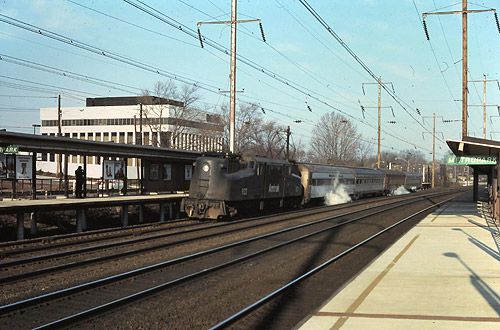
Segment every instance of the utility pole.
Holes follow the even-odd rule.
[[[143,145],[143,135],[142,137],[143,131],[143,105],[144,104],[140,103],[140,108],[139,125],[139,136],[140,134],[139,140],[139,144],[142,145]]]
[[[231,24],[231,42],[230,65],[230,107],[229,130],[229,148],[231,153],[235,153],[235,122],[236,100],[236,45],[237,45],[236,41],[237,23],[259,22],[260,27],[263,40],[265,42],[261,19],[237,20],[237,0],[231,0],[231,21],[197,22],[198,30],[198,34],[201,46],[203,49],[203,39],[199,27],[203,24]]]
[[[467,26],[467,0],[462,0],[462,139],[468,135],[467,129],[468,123],[468,106],[467,108],[468,100],[468,69],[467,62],[468,64]],[[434,174],[433,175],[433,188],[434,186]],[[432,172],[434,173],[434,168]]]
[[[462,0],[462,11],[429,12],[422,14],[424,30],[426,35],[427,40],[429,40],[429,36],[426,23],[426,17],[432,15],[437,15],[462,14],[462,139],[468,135],[467,131],[468,109],[468,61],[467,28],[467,13],[494,12],[498,30],[500,33],[500,27],[497,16],[496,9],[468,10],[467,5],[467,0]]]
[[[484,79],[483,88],[483,139],[486,139],[486,119],[487,115],[486,110],[486,85],[487,81],[486,78],[486,74],[483,74]]]
[[[286,139],[286,160],[289,160],[289,154],[290,138],[291,133],[290,130],[290,126],[287,126],[286,133],[287,134]]]
[[[437,133],[441,134],[441,135],[444,140],[444,136],[443,132],[436,132],[436,118],[441,118],[443,122],[451,122],[450,120],[446,121],[444,120],[442,116],[437,116],[434,112],[432,117],[433,121],[432,142],[432,176],[431,187],[434,188],[435,186],[435,170],[436,166],[435,155],[435,145],[436,135]],[[431,118],[431,116],[423,116],[422,119],[425,124],[425,118]],[[422,136],[424,139],[425,134],[430,132],[422,132]]]
[[[491,80],[487,80],[487,78],[486,74],[483,74],[483,80],[472,80],[468,82],[477,83],[482,82],[483,84],[483,101],[482,105],[480,105],[483,109],[483,139],[486,139],[487,131],[486,127],[487,123],[486,124],[487,116],[487,107],[495,106],[496,107],[498,105],[487,105],[486,102],[486,86],[488,82],[496,82],[499,89],[500,91],[500,84],[498,80],[496,79]],[[470,105],[470,107],[474,107],[479,105]]]
[[[432,172],[432,186],[430,187],[434,188],[435,186],[435,138],[436,132],[435,128],[436,122],[436,116],[434,112],[433,114],[433,137],[432,156],[432,167],[433,165]]]
[[[143,180],[144,175],[143,170],[142,157],[140,160],[138,157],[136,166],[137,170],[137,177],[139,182],[140,188],[139,190],[141,195],[143,193],[143,189],[144,185]],[[139,137],[138,141],[140,145],[143,145],[143,105],[141,101],[139,111],[140,111],[139,118]]]
[[[381,158],[381,79],[379,76],[378,81],[378,127],[377,131],[378,141],[377,163],[377,168],[380,168]]]
[[[234,149],[235,142],[235,120],[236,98],[236,46],[237,18],[237,0],[232,0],[231,5],[231,47],[230,70],[230,152],[234,154],[235,148]]]
[[[62,135],[62,119],[61,100],[61,96],[59,93],[58,98],[58,136],[61,137]],[[62,156],[59,152],[59,154],[57,154],[58,158],[57,169],[57,176],[58,176],[60,180],[59,181],[60,186],[61,186],[62,180]]]
[[[393,92],[394,92],[394,88],[392,82],[383,82],[381,81],[381,77],[379,77],[377,81],[377,83],[362,83],[363,94],[364,93],[365,95],[364,86],[364,85],[375,84],[377,84],[378,88],[378,103],[377,107],[378,111],[378,116],[377,137],[378,142],[377,163],[377,168],[380,168],[381,160],[381,109],[384,108],[391,108],[393,116],[394,118],[394,112],[392,108],[392,106],[388,107],[382,107],[381,104],[381,94],[382,84],[390,84],[392,87]],[[366,108],[374,108],[372,107],[363,107],[362,105],[362,111]]]

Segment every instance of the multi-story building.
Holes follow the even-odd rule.
[[[186,111],[182,102],[158,97],[146,96],[148,97],[129,97],[87,98],[85,107],[67,107],[61,108],[61,116],[58,115],[58,108],[40,108],[41,135],[58,136],[60,125],[61,135],[66,137],[116,143],[152,145],[160,147],[199,151],[222,151],[223,145],[223,126],[219,116],[205,112],[192,110]],[[46,172],[57,173],[58,169],[57,155],[49,153],[42,154],[36,168]],[[102,157],[87,157],[87,177],[102,177]],[[83,161],[82,156],[73,155],[68,158],[68,170],[71,174]],[[129,178],[133,179],[137,177],[137,159],[128,159],[127,169]]]

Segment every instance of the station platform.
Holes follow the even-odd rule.
[[[442,206],[424,219],[368,266],[298,328],[302,330],[338,329],[500,329],[500,235],[498,227],[490,216],[486,202],[472,202],[472,194],[467,193]]]
[[[126,227],[129,223],[129,206],[138,206],[139,223],[144,222],[144,205],[149,204],[159,204],[159,221],[163,223],[167,219],[172,219],[179,216],[179,206],[182,198],[189,196],[183,192],[178,194],[137,195],[85,198],[64,198],[44,199],[28,200],[24,199],[4,200],[0,201],[0,215],[16,214],[17,220],[17,240],[23,240],[25,237],[25,221],[26,215],[30,215],[30,233],[35,235],[38,231],[37,224],[38,212],[47,212],[71,210],[75,210],[76,220],[76,232],[81,232],[87,230],[87,210],[93,208],[116,207],[121,207],[120,215],[122,226]],[[3,221],[0,217],[0,227]]]
[[[72,198],[35,199],[37,200],[23,199],[5,199],[0,202],[0,214],[6,214],[20,212],[47,211],[53,209],[57,210],[74,209],[81,207],[103,207],[118,206],[130,204],[141,204],[160,203],[177,200],[187,197],[187,194],[183,193],[177,194],[166,194],[144,195],[113,196],[107,197]]]

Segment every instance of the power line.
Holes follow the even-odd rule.
[[[105,56],[112,59],[152,72],[159,74],[163,74],[156,68],[121,55],[109,52],[101,49],[49,31],[21,21],[10,18],[7,16],[0,14],[0,20],[6,23],[53,39],[92,52],[96,54]],[[250,67],[259,69],[267,75],[293,88],[303,94],[310,97],[327,106],[347,116],[370,126],[370,125],[355,117],[310,94],[305,90],[300,89],[301,85],[294,86],[285,79],[269,70],[258,67],[256,64]],[[211,92],[215,92],[209,88],[203,87],[201,82],[195,82],[194,85]],[[180,79],[176,76],[167,75],[169,78],[186,83],[189,82],[183,81],[184,77]],[[408,142],[398,137],[394,137],[406,143]],[[189,81],[190,85],[193,81]],[[223,50],[223,52],[228,53]]]
[[[289,86],[301,93],[312,98],[325,105],[347,116],[370,126],[370,125],[355,117],[310,94],[311,90],[308,89],[302,90],[300,85],[296,86],[292,85],[287,79],[269,70],[265,69],[254,62],[240,56],[240,61]],[[144,6],[141,6],[129,0],[124,0],[124,1],[158,19],[178,29],[194,38],[199,38],[196,32],[190,28],[147,5],[141,1],[136,1]],[[44,30],[51,34],[48,37],[73,45],[76,41],[60,35],[49,32],[51,31]],[[217,43],[207,38],[203,38],[205,42],[218,50],[228,54],[227,48],[224,47]],[[102,54],[93,49],[88,47],[94,47],[78,41],[77,47],[94,52],[95,53]],[[111,58],[123,61],[123,58],[126,58],[125,63],[133,65],[137,63],[130,63],[126,57],[113,53],[112,54]],[[105,56],[110,55],[103,51],[97,48]],[[408,143],[408,142],[398,137],[394,137],[402,141]],[[36,32],[31,29],[27,29],[34,32]],[[204,88],[212,92],[214,91]],[[116,58],[117,55],[120,58]],[[28,24],[23,22],[21,23]]]
[[[112,19],[120,22],[140,29],[146,31],[150,32],[178,42],[191,46],[196,47],[197,49],[197,44],[187,42],[184,40],[179,39],[165,34],[151,29],[146,28],[140,25],[132,23],[123,19],[111,15],[90,7],[84,5],[79,3],[72,0],[65,0],[67,1],[81,7],[99,14]]]
[[[0,94],[0,97],[18,98],[34,98],[51,99],[57,99],[57,97],[46,96],[42,96],[26,95],[18,95],[4,94]]]
[[[47,87],[54,88],[56,89],[54,94],[57,94],[59,90],[60,91],[65,91],[78,93],[84,95],[84,96],[89,94],[92,95],[92,94],[97,95],[97,94],[92,93],[84,91],[57,86],[56,85],[46,84],[38,82],[28,80],[17,78],[15,78],[3,75],[0,75],[0,77],[16,81],[28,83],[32,84]],[[25,85],[24,86],[37,88],[39,87],[33,86]],[[103,95],[99,95],[97,96],[101,96]],[[10,83],[5,83],[8,84]]]
[[[363,74],[351,65],[346,61],[339,55],[334,52],[327,44],[320,39],[318,38],[317,34],[313,33],[306,25],[291,12],[289,8],[285,7],[285,5],[279,0],[275,0],[281,7],[284,10],[309,34],[329,51],[334,56],[352,70],[357,73],[363,78],[366,78],[364,74]]]
[[[38,63],[18,58],[3,54],[0,54],[0,60],[10,63],[54,74],[81,81],[90,83],[104,87],[113,89],[118,90],[129,93],[136,93],[121,87],[124,87],[141,91],[138,88],[123,84],[97,78],[86,75],[84,75],[69,71]]]
[[[363,68],[375,81],[377,81],[377,77],[373,72],[361,59],[340,37],[326,22],[315,10],[306,0],[298,0],[311,14],[328,32],[331,36],[332,35],[342,46]],[[421,126],[424,130],[428,131],[430,130],[419,122],[409,111],[405,106],[411,107],[394,93],[385,86],[381,86],[400,106],[417,124]],[[415,109],[414,111],[418,113]],[[405,105],[402,104],[405,103]]]
[[[249,59],[241,55],[237,55],[238,62],[243,63],[277,81],[308,97],[312,98],[326,106],[347,116],[351,116],[340,109],[321,99],[326,97],[300,84],[293,82],[289,79],[268,69]],[[136,4],[131,0],[123,0],[123,1],[169,25],[195,39],[199,39],[197,31],[185,25],[139,0],[135,0]],[[204,36],[202,37],[203,43],[229,56],[230,50],[226,47]]]
[[[139,68],[152,73],[156,74],[191,85],[195,85],[202,89],[212,91],[212,92],[217,89],[217,87],[188,78],[181,75],[169,72],[165,70],[132,58],[99,48],[89,44],[62,35],[10,17],[2,14],[0,14],[0,21],[19,28],[47,37],[99,55]]]
[[[255,36],[251,33],[240,31],[242,33],[261,42],[294,66],[299,70],[306,74],[310,78],[315,81],[323,87],[328,89],[337,95],[351,102],[353,101],[349,99],[343,94],[330,88],[330,84],[340,86],[335,83],[327,81],[325,78],[322,78],[323,82],[318,79],[317,74],[307,69],[293,60],[271,44],[262,40],[261,38]],[[218,18],[205,12],[189,4],[182,0],[176,0],[183,4],[203,14],[212,19],[216,19]],[[222,13],[225,13],[221,8],[217,7]],[[243,26],[245,30],[249,29]]]

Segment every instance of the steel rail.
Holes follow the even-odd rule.
[[[244,240],[227,244],[219,247],[202,251],[186,256],[169,260],[155,264],[143,267],[130,271],[114,275],[101,279],[89,282],[69,288],[64,289],[7,305],[0,306],[0,315],[4,312],[34,304],[65,295],[108,283],[112,281],[116,281],[120,280],[164,267],[172,265],[176,263],[186,261],[190,259],[208,254],[221,251],[225,249],[244,244],[250,242],[280,234],[305,227],[315,225],[315,224],[340,218],[349,215],[366,211],[367,209],[346,212],[332,217],[329,217],[312,222],[298,225],[273,232],[257,236]],[[405,200],[378,206],[381,207],[396,204],[408,204],[413,202]],[[389,210],[402,205],[397,205],[381,211]]]
[[[104,304],[48,323],[37,328],[41,329],[64,325],[119,306],[121,305],[152,294],[164,289],[207,274],[265,253],[290,244],[325,232],[333,229],[371,216],[375,214],[386,212],[392,209],[406,205],[409,202],[405,201],[400,203],[400,205],[394,206],[377,211],[327,227],[312,233],[306,234],[298,237],[261,250],[203,270],[198,272],[187,275],[156,286]],[[32,299],[0,307],[0,314],[5,311],[13,310]],[[185,261],[194,257],[195,255],[178,258],[176,262]],[[435,207],[444,202],[438,203],[433,203],[435,204],[425,210]],[[211,252],[220,251],[223,247],[212,249]],[[241,245],[241,242],[231,243],[231,246]],[[198,255],[207,254],[208,250],[195,254]],[[73,288],[69,288],[61,291],[68,291]],[[262,235],[267,237],[271,236],[270,234]],[[297,227],[305,227],[303,224]],[[256,238],[252,238],[250,241],[256,240]],[[328,221],[326,218],[322,221]],[[45,296],[53,295],[52,293]],[[83,285],[77,286],[81,288]],[[280,231],[285,233],[285,230]]]
[[[12,261],[8,262],[0,263],[0,267],[7,267],[18,266],[24,264],[63,257],[75,254],[79,254],[109,248],[118,247],[124,245],[139,243],[147,240],[158,239],[180,234],[186,234],[209,229],[235,225],[242,223],[260,220],[264,218],[269,218],[269,214],[264,216],[261,216],[233,221],[225,223],[217,223],[204,227],[173,233],[154,235],[121,242],[110,243],[92,246],[87,248],[51,253]],[[320,211],[323,213],[353,207],[352,203],[346,205],[336,205],[333,207],[320,207],[298,211],[301,213],[310,214],[317,213],[317,209],[325,209]],[[272,216],[277,216],[279,217],[291,214],[298,213],[296,210],[288,212],[280,213]],[[390,200],[393,198],[385,198],[372,201],[368,201],[366,204],[379,202],[381,201]],[[276,220],[273,222],[269,222],[256,225],[255,227],[270,224],[275,222],[286,221],[286,220]],[[417,195],[409,198],[414,198],[428,196],[428,195]],[[429,194],[430,196],[438,195],[443,192]]]
[[[131,250],[117,254],[96,257],[74,262],[71,262],[59,265],[51,266],[0,278],[0,284],[5,284],[45,274],[82,266],[90,264],[120,258],[141,253],[148,252],[167,247],[177,245],[188,243],[196,240],[205,239],[219,235],[232,233],[248,229],[249,227],[243,227],[220,233],[207,234],[207,235],[170,242],[153,245],[148,247]],[[399,203],[403,201],[419,199],[424,196],[421,195],[406,199],[394,201],[377,207],[381,207]],[[286,221],[290,219],[283,219],[265,223],[258,223],[250,228],[254,228],[279,222]],[[198,228],[177,233],[164,234],[158,235],[165,237],[198,231]],[[346,212],[335,217],[339,217],[366,211],[366,209]],[[227,225],[236,224],[232,222],[209,227],[203,227],[199,230],[204,230]],[[132,241],[137,242],[141,242],[145,240],[156,239],[155,235]],[[253,217],[251,220],[247,219],[241,220],[242,222],[255,221]],[[91,251],[98,250],[100,246],[92,247]],[[442,192],[430,194],[433,196],[443,194]],[[121,242],[111,244],[118,246],[122,246]],[[318,222],[311,222],[304,225],[313,225]],[[0,267],[5,267],[4,265],[10,266],[6,263],[0,265]],[[83,252],[89,252],[82,249],[76,251]],[[63,256],[67,253],[64,252],[57,256]],[[75,254],[73,249],[72,252],[68,255]],[[325,213],[332,210],[324,210]],[[344,207],[349,209],[349,206]],[[289,227],[293,230],[294,227]],[[19,264],[13,264],[17,266]],[[425,197],[430,197],[426,195]],[[260,217],[255,219],[260,219]]]
[[[347,249],[316,267],[301,275],[279,288],[273,291],[257,301],[222,321],[210,328],[210,330],[217,330],[225,328],[251,313],[253,311],[263,305],[292,287],[300,283],[328,266],[339,259],[360,247],[391,229],[408,220],[428,210],[450,201],[456,197],[452,197],[444,201],[435,204],[417,212],[387,227],[375,234]]]
[[[7,267],[16,266],[24,264],[62,257],[69,256],[69,255],[85,253],[103,249],[110,248],[133,244],[154,239],[159,239],[182,234],[187,234],[199,231],[203,231],[210,229],[234,225],[246,222],[255,221],[261,219],[262,217],[245,219],[224,223],[218,223],[210,224],[204,227],[191,229],[173,233],[161,234],[138,238],[126,241],[96,245],[90,247],[60,252],[51,253],[2,263],[0,263],[0,267]],[[265,225],[270,223],[263,223],[259,225]],[[283,219],[278,221],[284,221]]]
[[[123,238],[123,237],[140,235],[158,231],[181,228],[198,224],[200,223],[186,224],[177,227],[161,228],[153,228],[156,227],[162,227],[181,222],[185,222],[190,221],[186,218],[171,221],[150,223],[124,227],[118,228],[110,228],[93,231],[89,231],[84,233],[77,233],[36,238],[35,240],[17,241],[7,244],[0,246],[0,255],[6,257],[10,257],[21,254],[39,251],[41,249],[55,249],[74,245],[75,243],[80,244],[93,243],[106,240]],[[9,251],[1,251],[3,249],[23,245],[32,245],[26,248],[13,249]],[[55,243],[46,244],[45,241],[50,241]],[[40,243],[44,245],[34,246],[32,244],[38,244]],[[66,240],[61,242],[53,242],[59,240]]]

